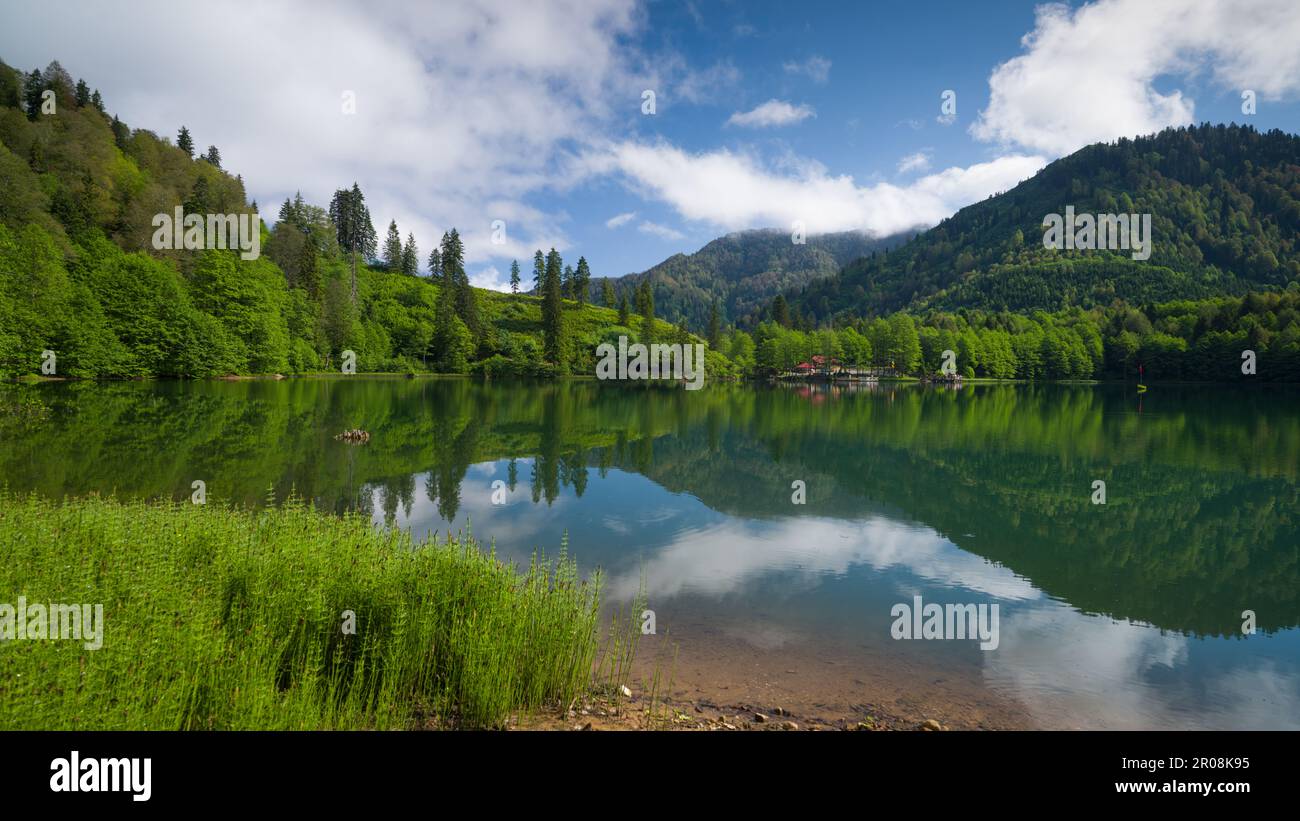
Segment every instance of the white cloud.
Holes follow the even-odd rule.
[[[1090,143],[1143,134],[1195,122],[1194,103],[1180,88],[1161,93],[1156,87],[1157,78],[1205,76],[1225,90],[1253,89],[1264,100],[1288,97],[1300,91],[1300,20],[1293,0],[1200,0],[1190,3],[1167,0],[1100,0],[1073,10],[1061,3],[1039,6],[1034,30],[1022,37],[1025,53],[996,67],[990,77],[990,102],[970,129],[978,139],[1019,146],[1052,155],[1063,155]]]
[[[677,241],[685,239],[685,235],[679,231],[663,225],[649,221],[643,221],[638,227],[639,231],[672,241]]]
[[[831,61],[820,56],[814,55],[802,62],[788,61],[783,64],[783,68],[786,73],[792,74],[805,75],[817,83],[827,83],[831,66]]]
[[[684,219],[705,222],[727,230],[788,225],[802,219],[809,234],[858,229],[880,236],[939,221],[963,206],[1009,188],[1037,172],[1046,162],[1039,156],[1010,155],[964,168],[953,167],[917,179],[904,186],[882,182],[868,186],[858,185],[850,175],[833,176],[820,164],[791,157],[779,168],[769,167],[753,156],[723,149],[699,154],[689,153],[667,143],[624,142],[610,146],[588,160],[594,173],[619,173],[636,192],[672,205]]]
[[[900,174],[904,174],[913,171],[926,171],[930,166],[930,155],[925,151],[919,151],[901,158],[898,164],[897,169]]]
[[[733,113],[727,121],[727,125],[758,128],[783,126],[797,123],[815,115],[813,109],[805,104],[796,106],[781,100],[771,99],[749,111]]]
[[[612,217],[605,222],[606,228],[614,229],[622,226],[634,219],[637,215],[636,212],[625,212]]]

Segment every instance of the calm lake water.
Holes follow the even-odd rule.
[[[710,386],[700,391],[617,387],[590,382],[522,383],[359,379],[46,385],[30,388],[52,409],[48,420],[25,432],[0,421],[0,479],[12,489],[58,496],[115,491],[122,496],[188,498],[193,480],[205,481],[210,501],[258,505],[294,492],[328,511],[361,509],[377,521],[422,535],[467,529],[502,555],[525,562],[536,548],[554,555],[565,537],[584,570],[602,568],[607,601],[629,604],[643,586],[658,629],[681,649],[681,683],[697,694],[734,687],[735,698],[770,697],[832,711],[875,699],[903,712],[966,711],[980,723],[1093,728],[1300,728],[1300,394],[1293,390],[1155,386],[1143,396],[1119,386],[970,386],[958,391],[910,386],[867,388]],[[918,595],[925,603],[998,604],[999,647],[983,651],[974,640],[894,640],[891,608]],[[331,437],[354,426],[371,432],[369,444],[350,446]],[[1245,610],[1254,610],[1257,633],[1241,634]],[[1095,480],[1106,482],[1106,504],[1092,503]],[[794,481],[806,486],[806,504],[792,503]]]

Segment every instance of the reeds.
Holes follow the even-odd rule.
[[[563,547],[555,563],[536,556],[526,572],[502,562],[467,538],[416,543],[405,532],[378,530],[360,516],[325,516],[292,500],[284,506],[253,512],[218,506],[85,498],[61,503],[0,493],[0,604],[27,601],[103,604],[103,647],[88,651],[79,640],[0,640],[0,729],[264,729],[498,727],[516,712],[567,705],[587,691],[595,658],[599,576],[585,583]]]

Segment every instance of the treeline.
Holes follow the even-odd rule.
[[[742,371],[761,376],[789,371],[819,355],[848,367],[893,367],[905,375],[937,374],[944,362],[944,351],[954,351],[958,371],[968,378],[1029,379],[1137,379],[1140,366],[1149,380],[1300,381],[1300,284],[1281,292],[1252,292],[1243,297],[1181,300],[1134,307],[1118,301],[1107,307],[1024,314],[962,309],[956,312],[898,313],[870,320],[856,319],[834,329],[801,326],[779,296],[766,319],[751,333],[731,332],[721,345]],[[1253,373],[1247,373],[1247,359],[1253,361]]]
[[[392,220],[381,248],[364,195],[357,184],[336,191],[327,207],[286,198],[272,231],[259,223],[261,256],[245,260],[234,250],[155,249],[153,218],[181,206],[187,214],[254,214],[240,177],[224,172],[216,146],[196,157],[194,134],[181,125],[174,143],[147,130],[130,128],[108,113],[101,96],[53,62],[42,72],[21,73],[0,62],[0,377],[41,373],[51,351],[55,375],[78,377],[145,377],[337,371],[350,351],[358,371],[520,374],[592,373],[596,346],[620,335],[668,341],[697,341],[683,330],[654,319],[653,304],[639,303],[636,331],[626,303],[616,312],[610,288],[602,289],[606,308],[588,304],[592,273],[585,258],[568,267],[553,248],[536,274],[540,298],[483,291],[469,285],[462,241],[453,227],[428,256],[428,276],[420,276],[420,252],[412,233],[403,238]],[[518,291],[518,264],[512,266],[513,290]]]

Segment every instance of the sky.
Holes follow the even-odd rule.
[[[482,287],[506,288],[511,259],[518,259],[528,281],[534,249],[556,247],[570,264],[583,254],[597,277],[634,273],[737,229],[801,226],[808,235],[850,229],[881,235],[936,223],[964,206],[1013,187],[1048,163],[1085,145],[1209,120],[1300,132],[1300,6],[1293,0],[1117,0],[1048,4],[1025,2],[765,2],[758,0],[439,0],[435,2],[76,2],[45,0],[37,4],[0,3],[0,59],[26,71],[55,60],[102,92],[110,114],[171,139],[186,124],[200,150],[215,143],[227,171],[240,174],[268,223],[294,192],[323,207],[337,188],[360,184],[382,242],[390,220],[415,237],[423,258],[451,226],[464,238],[470,279]],[[1243,111],[1246,91],[1253,91],[1254,113]]]

